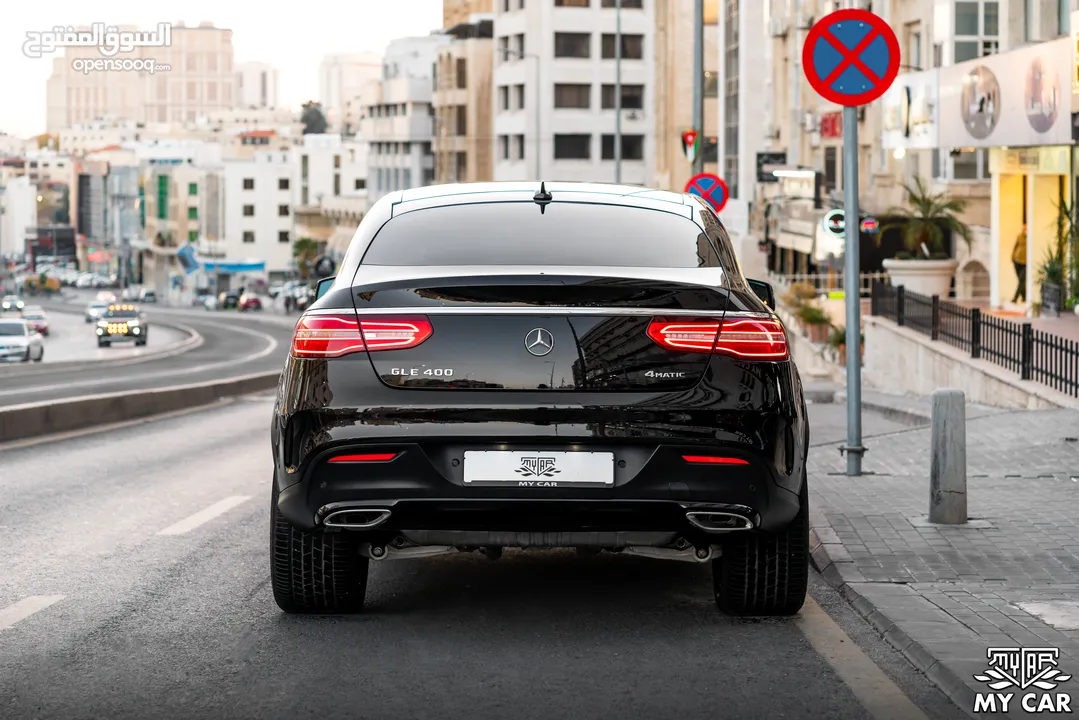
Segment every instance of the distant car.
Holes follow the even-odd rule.
[[[139,293],[139,298],[140,302],[147,303],[156,303],[156,294],[154,290],[148,289],[144,289]]]
[[[106,304],[110,303],[114,303],[118,300],[115,294],[109,291],[101,291],[96,294],[96,300]]]
[[[138,298],[138,294],[139,292],[138,288],[128,287],[122,291],[121,295],[121,299],[125,301],[133,301]],[[112,301],[115,301],[115,297],[114,297]]]
[[[109,306],[109,302],[98,301],[89,302],[85,312],[85,322],[90,323],[98,321]]]
[[[42,336],[32,328],[25,319],[0,319],[0,360],[27,362],[32,361],[39,362],[43,359],[44,347]]]
[[[261,311],[263,307],[261,299],[257,296],[244,294],[239,297],[238,306],[241,311],[246,311],[250,310]]]
[[[37,332],[46,337],[49,335],[49,320],[44,310],[37,308],[25,308],[22,312],[22,318]]]
[[[18,296],[12,295],[6,295],[0,302],[0,310],[7,312],[24,310],[25,303]]]
[[[145,346],[148,341],[149,324],[144,315],[136,305],[127,303],[117,303],[108,305],[97,324],[96,332],[98,347],[107,347],[114,342],[133,342],[138,346]]]
[[[240,303],[240,294],[238,293],[226,291],[220,294],[218,300],[218,307],[225,310],[238,308]]]

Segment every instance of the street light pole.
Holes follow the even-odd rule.
[[[704,71],[704,30],[703,17],[704,13],[703,0],[695,0],[694,9],[694,58],[693,63],[694,73],[693,96],[693,122],[697,135],[697,151],[694,156],[693,165],[694,175],[702,173],[704,165],[701,139],[704,134],[704,112],[703,93]]]
[[[621,0],[615,0],[616,8],[615,63],[616,74],[615,83],[615,108],[616,109],[614,147],[615,171],[615,183],[620,185],[622,174],[622,130],[621,126],[622,116],[622,98],[621,75],[622,47],[621,20]]]

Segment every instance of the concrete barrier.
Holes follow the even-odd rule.
[[[266,391],[277,387],[280,372],[260,373],[204,383],[175,386],[140,391],[103,394],[56,401],[26,404],[0,408],[0,443],[45,435],[79,430],[94,426],[126,421],[212,404],[222,398]]]

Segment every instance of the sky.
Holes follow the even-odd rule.
[[[111,0],[106,3],[89,3],[84,0],[6,0],[0,37],[0,132],[21,136],[35,135],[45,131],[46,82],[51,72],[52,56],[28,59],[21,50],[29,31],[48,32],[55,26],[100,23],[107,25],[137,25],[153,31],[158,23],[184,21],[190,26],[209,20],[217,27],[232,29],[236,62],[258,61],[270,63],[279,69],[281,103],[297,107],[304,101],[318,97],[318,66],[324,54],[369,51],[381,53],[392,39],[425,34],[442,26],[441,0],[324,0],[316,4],[297,3],[259,4],[237,0],[187,0],[159,3],[131,0]]]

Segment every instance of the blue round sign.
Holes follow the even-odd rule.
[[[820,20],[810,29],[803,47],[803,66],[808,82],[821,97],[838,105],[851,107],[868,104],[884,94],[898,75],[900,60],[900,48],[895,34],[886,21],[869,11],[858,9],[846,9],[833,12]]]
[[[709,173],[701,173],[690,178],[685,187],[684,192],[702,197],[717,213],[722,210],[729,198],[729,191],[725,182],[717,176]]]

